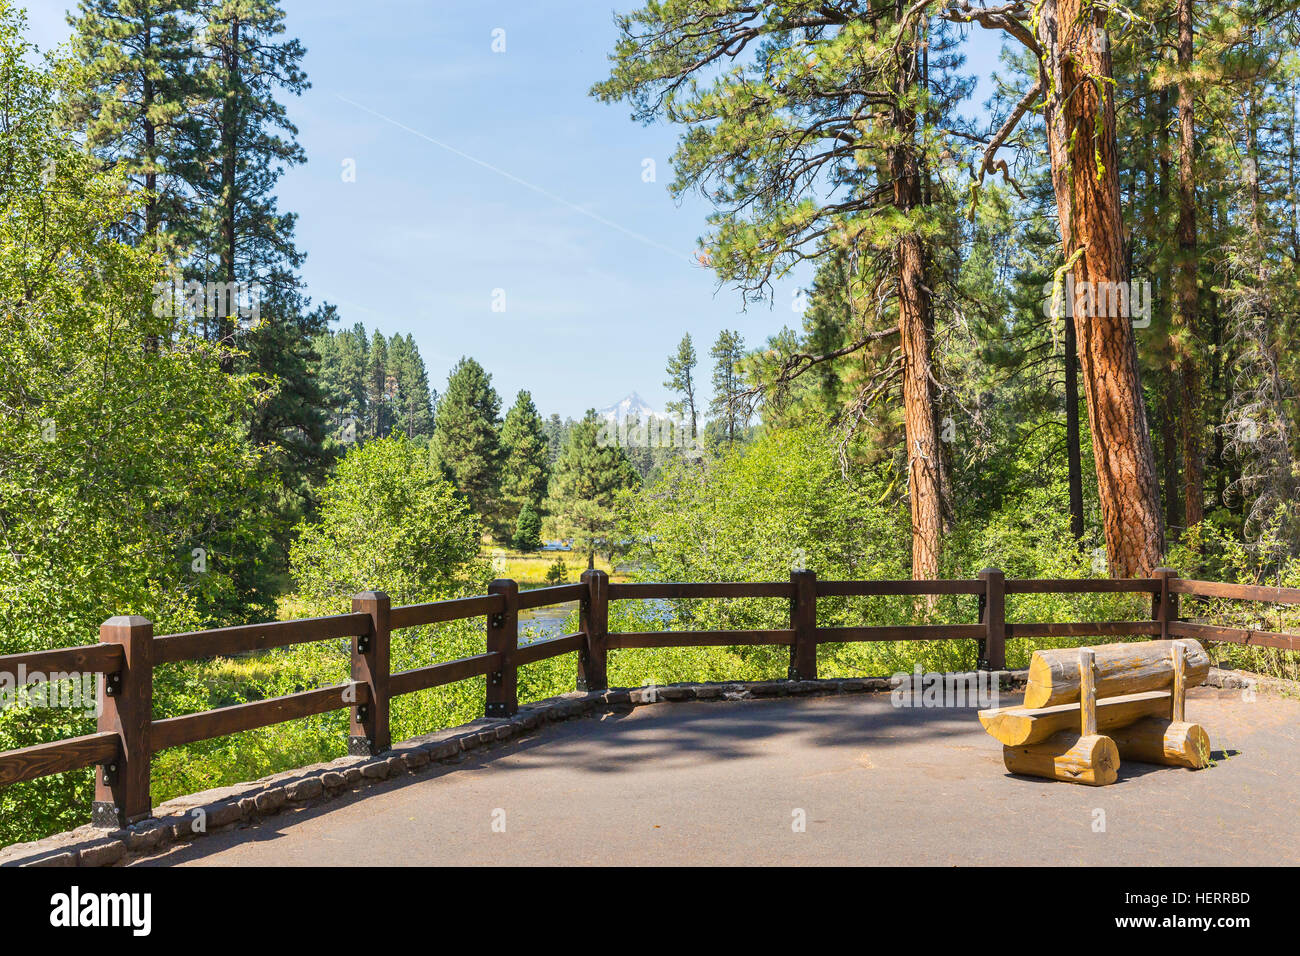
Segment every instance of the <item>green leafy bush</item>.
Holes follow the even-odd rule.
[[[399,436],[369,442],[346,455],[320,493],[319,520],[301,525],[291,551],[291,572],[298,586],[299,598],[320,614],[350,609],[350,596],[364,590],[387,591],[395,604],[416,603],[484,591],[490,571],[480,556],[481,529],[477,518],[431,462],[425,450]]]
[[[751,444],[702,466],[685,460],[665,469],[659,483],[626,500],[625,535],[634,541],[642,579],[681,581],[785,581],[794,567],[813,569],[821,580],[878,580],[910,577],[910,527],[907,506],[889,461],[845,476],[834,439],[819,425],[770,431]],[[1097,577],[1090,547],[1071,542],[1065,480],[1042,472],[1040,450],[1029,444],[1003,468],[1040,471],[1037,483],[1022,497],[1002,502],[992,514],[956,525],[946,543],[944,575],[972,579],[983,567],[998,566],[1010,577]],[[611,657],[611,680],[636,685],[644,680],[759,679],[785,676],[789,653],[784,647],[741,647],[619,651]],[[630,630],[780,628],[788,626],[788,602],[781,598],[615,603],[611,609],[611,628]],[[920,666],[937,670],[972,668],[976,658],[975,641],[821,644],[818,671],[825,675],[887,675]],[[824,598],[817,603],[820,626],[974,623],[978,617],[976,596],[948,596],[929,602],[902,597]],[[1150,614],[1149,597],[1112,594],[1018,595],[1008,599],[1008,618],[1029,621],[1137,620]],[[1008,641],[1008,665],[1024,667],[1033,648],[1074,642],[1045,639]]]

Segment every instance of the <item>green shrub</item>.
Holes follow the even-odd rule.
[[[298,586],[299,596],[321,614],[349,609],[351,595],[364,590],[385,590],[396,604],[424,602],[466,593],[482,593],[489,577],[488,565],[480,556],[480,523],[431,462],[425,450],[399,436],[369,442],[347,454],[321,492],[318,520],[301,525],[291,551],[291,572]]]

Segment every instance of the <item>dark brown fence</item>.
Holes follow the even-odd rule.
[[[381,591],[355,595],[352,613],[153,637],[151,622],[141,617],[115,617],[101,625],[98,644],[0,657],[0,673],[18,684],[33,675],[99,674],[100,713],[97,733],[0,753],[0,785],[96,766],[94,823],[115,828],[149,816],[151,755],[163,749],[341,709],[350,709],[349,753],[378,754],[390,748],[389,705],[393,697],[478,676],[486,677],[485,716],[508,717],[517,711],[517,668],[563,654],[576,653],[578,689],[605,690],[607,656],[610,649],[679,646],[789,645],[791,679],[816,679],[819,642],[974,640],[980,669],[1005,669],[1005,640],[1014,637],[1183,637],[1300,650],[1300,638],[1280,633],[1188,623],[1178,618],[1178,595],[1300,605],[1300,590],[1185,580],[1164,568],[1148,579],[1006,579],[1001,571],[989,568],[970,580],[819,581],[811,570],[793,572],[789,581],[753,583],[610,583],[605,572],[587,571],[580,583],[520,592],[512,580],[493,581],[487,595],[394,608]],[[351,679],[343,684],[161,720],[152,719],[154,665],[340,638],[351,638]],[[608,603],[613,600],[771,598],[790,601],[789,629],[645,632],[608,632]],[[973,595],[978,596],[978,623],[949,625],[817,627],[819,597]],[[1008,622],[1004,611],[1007,594],[1084,593],[1151,593],[1151,620],[1092,622]],[[390,637],[392,630],[477,617],[486,619],[486,653],[394,673],[390,669]],[[579,632],[519,646],[518,611],[580,601]]]

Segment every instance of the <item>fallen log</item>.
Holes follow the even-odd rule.
[[[1078,731],[1081,718],[1079,704],[1062,704],[1045,708],[1029,708],[1022,705],[981,711],[978,715],[982,725],[990,735],[1004,745],[1017,746],[1040,742],[1056,733],[1066,730]],[[1170,693],[1166,691],[1151,691],[1119,697],[1097,700],[1097,730],[1108,735],[1113,729],[1125,727],[1145,717],[1168,717],[1170,710]]]
[[[1201,725],[1184,721],[1174,721],[1159,717],[1148,717],[1115,731],[1112,735],[1120,756],[1126,760],[1197,769],[1208,767],[1210,760],[1210,744],[1208,735]]]
[[[1116,746],[1110,737],[1100,734],[1080,737],[1076,731],[1063,731],[1041,742],[1022,746],[1003,747],[1005,769],[1012,773],[1095,786],[1103,786],[1115,782],[1120,760]]]
[[[1105,698],[1171,687],[1173,679],[1173,663],[1172,640],[1145,641],[1094,646],[1097,697]],[[1026,708],[1042,708],[1077,702],[1080,698],[1080,680],[1078,648],[1036,650],[1031,658],[1024,702]],[[1185,646],[1186,687],[1202,684],[1208,675],[1211,660],[1201,645],[1192,639],[1181,639]]]

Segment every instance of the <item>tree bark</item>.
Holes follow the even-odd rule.
[[[1107,308],[1090,309],[1084,298],[1087,289],[1130,288],[1119,194],[1111,57],[1101,9],[1083,16],[1083,0],[1043,0],[1036,33],[1043,52],[1040,67],[1046,93],[1046,118],[1051,168],[1066,261],[1071,262],[1077,299],[1074,310],[1080,366],[1084,380],[1110,574],[1117,576],[1148,575],[1162,561],[1164,534],[1153,450],[1143,403],[1135,338],[1130,315],[1112,315]]]
[[[1177,16],[1179,33],[1178,56],[1180,75],[1178,86],[1179,148],[1178,179],[1179,207],[1178,236],[1179,258],[1177,274],[1176,325],[1182,337],[1180,353],[1180,373],[1182,389],[1182,428],[1185,517],[1185,527],[1190,528],[1200,523],[1204,516],[1204,488],[1200,404],[1200,373],[1194,348],[1199,322],[1198,283],[1198,257],[1196,223],[1194,165],[1194,103],[1190,76],[1193,54],[1192,0],[1178,0]]]
[[[946,468],[937,419],[937,391],[932,366],[933,320],[926,276],[926,253],[920,233],[910,230],[901,236],[896,245],[898,276],[898,311],[903,369],[904,420],[912,530],[912,578],[932,579],[937,577],[947,513]],[[889,150],[894,206],[906,215],[922,205],[921,177],[915,147],[917,116],[908,104],[918,68],[912,43],[900,45],[897,88],[892,120],[898,143]],[[898,14],[903,14],[902,1],[898,0]]]

